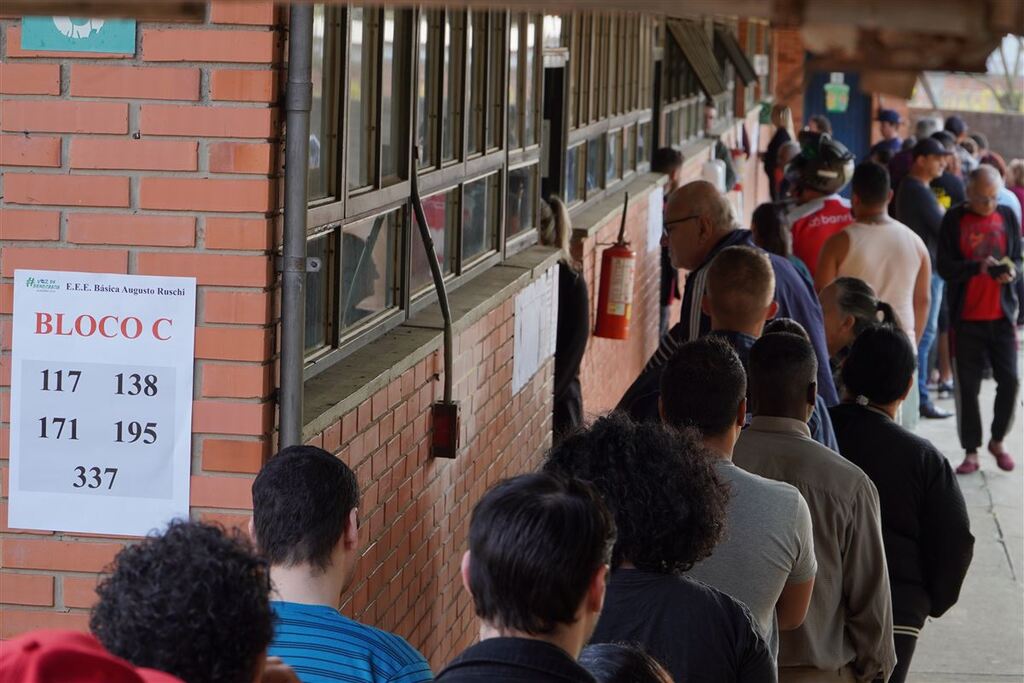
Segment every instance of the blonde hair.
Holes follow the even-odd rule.
[[[793,121],[792,111],[788,105],[782,104],[777,104],[772,107],[771,118],[772,122],[776,127],[785,129],[792,140],[796,140],[796,136]]]
[[[1024,187],[1024,159],[1014,159],[1009,162],[1006,177],[1006,185],[1010,187]]]
[[[566,205],[557,196],[553,196],[542,204],[541,219],[538,232],[539,241],[543,245],[558,248],[561,252],[561,260],[568,265],[575,268],[577,265],[570,252],[570,239],[572,230],[571,219]]]

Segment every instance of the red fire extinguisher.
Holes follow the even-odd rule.
[[[629,196],[626,192],[617,242],[602,253],[601,273],[597,315],[594,336],[622,340],[627,339],[632,305],[636,254],[625,240],[625,231]]]

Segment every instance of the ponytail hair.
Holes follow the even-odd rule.
[[[881,323],[900,326],[900,322],[893,308],[887,303],[879,300],[873,288],[863,280],[851,277],[840,277],[833,282],[836,289],[837,305],[842,314],[852,316],[854,320],[853,332],[856,337],[867,328]]]
[[[571,219],[566,205],[556,196],[552,196],[547,200],[542,202],[541,219],[538,232],[539,242],[543,245],[558,248],[561,252],[561,261],[572,268],[578,270],[577,265],[571,254],[570,247],[570,239],[572,231]]]

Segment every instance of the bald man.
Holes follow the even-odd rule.
[[[1000,469],[1007,471],[1014,469],[1014,459],[1002,443],[1011,426],[1019,383],[1018,375],[1015,324],[1019,303],[1014,284],[1021,275],[1022,264],[1020,224],[1011,209],[997,203],[1002,180],[995,168],[983,164],[970,173],[967,188],[967,202],[949,210],[942,220],[937,258],[938,272],[946,281],[946,294],[949,305],[958,431],[966,457],[957,470],[957,474],[971,474],[979,469],[978,451],[983,438],[978,396],[986,357],[990,360],[997,386],[988,448]]]
[[[616,407],[638,420],[660,420],[657,401],[663,366],[681,344],[705,336],[711,329],[711,318],[700,308],[706,287],[708,266],[714,257],[725,248],[738,245],[754,247],[751,232],[736,226],[730,204],[709,182],[695,181],[680,187],[669,196],[665,207],[662,245],[666,246],[673,266],[687,271],[680,320],[662,339],[658,349]],[[818,390],[830,406],[837,402],[837,396],[829,368],[821,308],[813,289],[799,274],[785,257],[769,254],[775,278],[774,299],[778,306],[778,315],[791,318],[801,323],[810,334],[819,362]]]

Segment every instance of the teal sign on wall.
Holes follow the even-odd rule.
[[[21,48],[25,50],[46,51],[134,54],[136,45],[136,20],[95,18],[55,17],[22,17]]]

